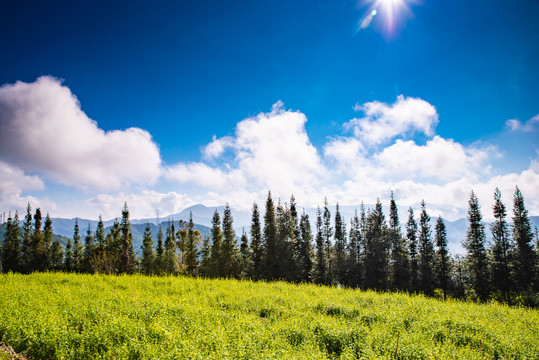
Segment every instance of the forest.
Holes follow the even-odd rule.
[[[472,190],[468,204],[468,229],[463,244],[467,254],[459,256],[448,253],[447,234],[443,218],[431,219],[423,200],[418,219],[410,207],[405,228],[401,228],[396,201],[392,192],[387,220],[379,200],[372,209],[360,208],[347,226],[337,204],[332,216],[327,200],[317,211],[313,227],[307,213],[300,214],[293,194],[288,203],[274,202],[270,191],[262,214],[255,202],[252,206],[252,218],[249,233],[235,234],[230,206],[226,205],[222,214],[214,212],[210,233],[202,234],[194,228],[193,216],[188,221],[170,222],[153,235],[147,224],[140,252],[134,249],[127,203],[123,207],[121,219],[106,233],[101,216],[95,232],[89,227],[85,234],[75,224],[73,236],[64,248],[57,239],[53,239],[53,227],[49,214],[44,217],[38,207],[33,215],[30,203],[22,221],[17,213],[9,215],[0,255],[0,271],[25,273],[51,271],[86,273],[168,275],[182,274],[194,277],[247,279],[268,281],[281,280],[294,283],[305,283],[385,291],[416,293],[442,298],[457,298],[484,302],[493,299],[501,302],[535,307],[539,306],[539,246],[537,230],[533,231],[521,191],[516,187],[513,198],[513,212],[510,223],[499,189],[495,189],[493,211],[494,221],[489,230],[484,224],[477,196]],[[492,241],[487,243],[486,231],[492,232]]]

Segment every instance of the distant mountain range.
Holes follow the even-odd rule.
[[[173,220],[177,228],[179,220],[188,221],[191,213],[195,222],[195,229],[200,231],[204,235],[210,232],[212,218],[215,211],[219,212],[222,218],[224,206],[210,207],[198,204],[187,208],[180,212],[163,217],[159,219],[160,225],[165,232],[168,220]],[[76,219],[79,225],[81,237],[83,241],[88,227],[95,233],[98,221],[85,219],[79,219],[52,218],[54,233],[58,235],[61,243],[65,245],[67,238],[72,238]],[[445,221],[450,252],[454,254],[465,254],[461,241],[465,238],[468,225],[467,219],[462,218],[455,221]],[[147,218],[145,219],[132,219],[131,221],[135,252],[139,252],[142,242],[145,225],[149,223],[155,243],[158,230],[157,218]],[[231,209],[234,221],[234,225],[238,238],[243,231],[249,232],[251,220],[251,212]],[[361,206],[341,206],[340,211],[344,219],[349,222],[354,215],[355,210]],[[314,222],[316,215],[316,208],[304,208],[298,207],[299,212],[305,211],[309,216],[314,231]],[[407,219],[407,209],[399,207],[399,213],[402,227],[404,230]],[[539,227],[539,216],[529,216],[533,227]],[[490,223],[485,222],[487,240],[491,241]],[[116,219],[103,221],[107,232]],[[431,220],[431,226],[433,233],[436,219]],[[0,234],[3,238],[4,224],[0,229]],[[330,209],[334,216],[335,207],[333,205]],[[383,209],[387,219],[387,209]],[[365,208],[373,208],[369,204]],[[263,207],[259,207],[259,211],[263,211]],[[415,211],[417,217],[420,211]],[[510,221],[510,215],[507,220]]]

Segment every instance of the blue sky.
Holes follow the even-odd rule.
[[[0,150],[0,211],[22,210],[28,201],[50,211],[52,216],[114,217],[126,200],[135,217],[153,216],[156,207],[165,215],[196,203],[250,207],[252,201],[262,201],[268,189],[283,199],[294,193],[302,205],[313,206],[327,200],[344,204],[373,203],[378,196],[385,202],[393,189],[400,204],[415,207],[424,198],[433,214],[454,218],[464,215],[470,190],[478,192],[485,213],[489,212],[494,187],[499,186],[509,206],[514,185],[522,189],[531,213],[539,214],[538,138],[539,118],[539,1],[444,1],[440,0],[328,1],[171,1],[88,2],[56,1],[6,1],[0,2],[0,121],[3,129]],[[364,19],[377,10],[370,23]],[[388,13],[394,13],[391,30]]]

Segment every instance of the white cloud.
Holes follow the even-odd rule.
[[[216,158],[222,155],[228,147],[232,147],[234,143],[234,138],[227,136],[217,139],[215,135],[213,137],[213,141],[204,148],[203,153],[205,158],[210,159]]]
[[[533,117],[523,124],[522,122],[516,119],[511,119],[506,121],[506,126],[511,129],[509,130],[515,131],[530,132],[534,131],[535,127],[535,124],[539,123],[539,114]]]
[[[366,103],[362,105],[356,105],[355,109],[364,113],[365,117],[353,119],[346,123],[345,127],[353,130],[355,136],[362,140],[365,144],[372,145],[377,145],[385,142],[399,135],[404,135],[418,130],[428,136],[434,135],[434,129],[438,122],[438,115],[435,107],[426,101],[419,98],[404,97],[400,95],[395,103],[391,105],[376,101]]]
[[[105,132],[81,110],[78,100],[67,87],[61,85],[60,81],[52,77],[44,76],[31,83],[18,82],[0,87],[0,125],[3,129],[0,133],[0,159],[25,171],[42,173],[60,183],[73,186],[92,187],[103,189],[116,189],[123,185],[134,183],[141,184],[152,183],[160,176],[160,151],[148,132],[138,128]]]

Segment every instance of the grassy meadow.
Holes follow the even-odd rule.
[[[31,275],[9,274],[0,275],[0,341],[31,359],[297,359],[357,358],[416,359],[539,359],[539,310],[516,308],[496,303],[482,304],[446,301],[404,294],[367,292],[356,290],[277,282],[271,283],[229,280],[215,280],[180,277],[115,276],[54,273],[36,273]]]

